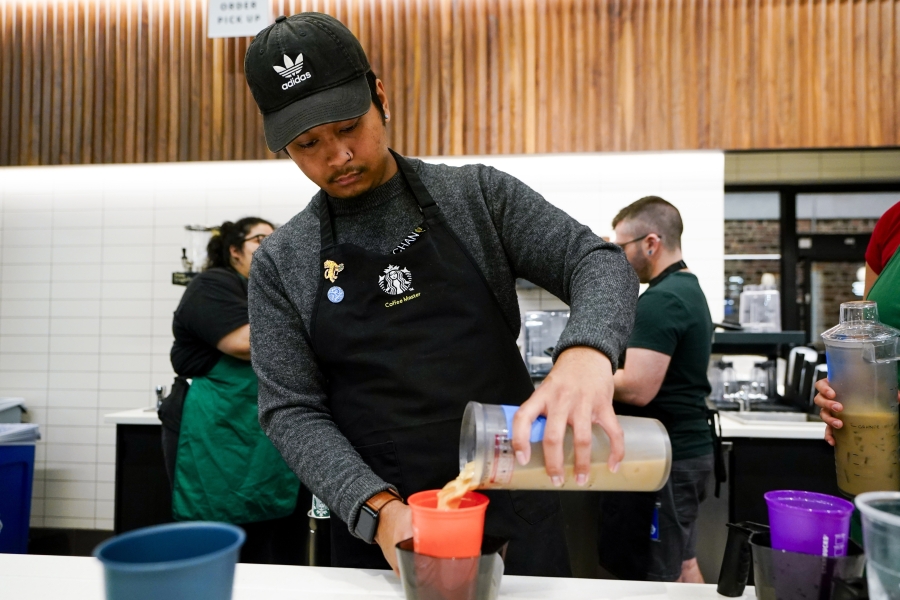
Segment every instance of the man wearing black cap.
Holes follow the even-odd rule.
[[[599,423],[612,438],[611,469],[623,456],[622,435],[612,409],[612,358],[620,355],[632,327],[638,280],[619,249],[601,240],[515,178],[480,164],[454,168],[401,157],[387,147],[385,125],[391,117],[384,85],[373,74],[359,42],[343,24],[324,14],[305,13],[279,19],[255,38],[245,56],[245,75],[263,117],[267,145],[272,152],[286,151],[304,174],[322,189],[302,212],[266,240],[255,256],[249,291],[253,363],[259,377],[260,424],[299,477],[348,527],[332,527],[332,559],[335,566],[379,568],[395,565],[394,543],[411,536],[410,512],[401,499],[420,490],[439,488],[457,475],[460,424],[466,402],[522,405],[512,426],[516,459],[523,464],[530,458],[529,430],[536,416],[547,415],[544,445],[548,475],[557,487],[564,482],[562,437],[568,424],[575,431],[575,481],[584,486],[590,468],[590,423]],[[510,539],[505,572],[513,574],[564,576],[570,572],[557,494],[550,492],[491,491],[485,533]],[[571,319],[554,350],[555,366],[536,392],[515,343],[520,324],[515,277],[532,280],[571,305]]]

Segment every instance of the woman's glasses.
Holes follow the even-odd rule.
[[[244,242],[255,241],[259,244],[265,239],[267,238],[269,234],[258,234],[244,239]]]

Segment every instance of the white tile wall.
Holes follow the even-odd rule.
[[[170,384],[171,316],[183,289],[170,285],[170,273],[180,269],[180,249],[185,241],[185,223],[211,224],[256,213],[276,222],[284,222],[304,206],[315,189],[288,161],[270,161],[261,163],[15,168],[0,170],[0,396],[25,396],[32,420],[42,424],[45,437],[38,447],[32,523],[36,526],[112,528],[115,429],[101,421],[104,413],[150,405],[155,384]]]
[[[103,414],[151,405],[155,384],[170,384],[171,315],[184,289],[170,285],[170,273],[179,271],[185,224],[210,224],[254,214],[282,224],[303,208],[316,189],[288,160],[255,162],[0,168],[0,396],[25,396],[32,421],[42,424],[44,439],[38,444],[32,514],[33,526],[113,529],[115,427],[103,423]],[[477,161],[494,165],[517,176],[602,235],[608,233],[611,218],[619,208],[645,194],[660,194],[680,207],[686,221],[685,258],[700,275],[711,304],[721,312],[723,158],[719,152],[655,154],[476,157],[433,160],[455,164]],[[563,303],[544,290],[522,290],[519,301],[523,310],[565,308]]]

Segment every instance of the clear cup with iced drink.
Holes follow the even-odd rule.
[[[666,429],[657,419],[623,416],[617,417],[624,433],[625,455],[616,473],[610,472],[607,463],[610,452],[610,439],[599,425],[592,426],[591,466],[586,485],[582,487],[576,484],[574,472],[574,447],[572,429],[568,427],[564,442],[564,462],[566,477],[562,488],[555,488],[545,469],[543,446],[544,417],[540,417],[531,428],[531,458],[525,466],[516,462],[512,442],[512,418],[519,407],[481,404],[469,401],[463,417],[459,457],[461,472],[468,466],[471,472],[471,489],[565,490],[582,491],[658,491],[666,483],[671,467],[671,444]]]
[[[871,491],[900,491],[900,418],[897,400],[897,343],[900,331],[879,322],[876,302],[857,301],[840,304],[840,324],[821,334],[826,346],[829,385],[835,390],[835,397],[844,407],[839,416],[844,426],[834,431],[837,482],[841,491],[851,496]]]

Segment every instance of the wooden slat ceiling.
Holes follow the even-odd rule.
[[[273,0],[274,15],[316,10],[337,15],[360,37],[376,72],[385,82],[392,107],[391,146],[409,155],[443,155],[689,149],[755,149],[900,146],[898,95],[900,84],[900,0]],[[205,37],[206,1],[199,0],[0,0],[0,165],[141,162],[267,158],[260,120],[241,71],[248,38],[211,40]]]

